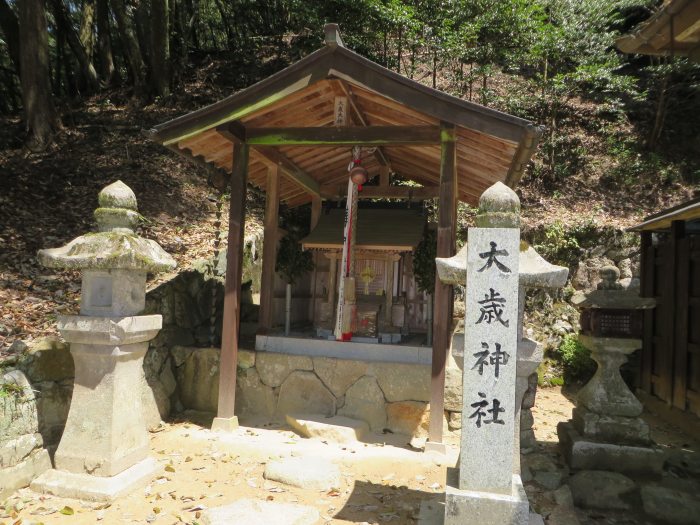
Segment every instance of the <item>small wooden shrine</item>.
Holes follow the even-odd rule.
[[[424,200],[438,198],[437,257],[454,256],[458,199],[474,205],[485,190],[499,180],[514,188],[520,179],[542,132],[531,122],[454,97],[397,74],[345,48],[335,23],[325,26],[325,45],[296,63],[254,85],[223,100],[151,129],[151,138],[197,164],[215,172],[211,182],[223,189],[228,185],[231,192],[218,411],[219,420],[234,419],[246,185],[252,184],[267,194],[259,323],[262,333],[272,327],[279,204],[311,206],[311,233],[303,243],[309,248],[329,253],[328,272],[318,270],[312,285],[313,319],[344,318],[338,311],[347,300],[347,293],[358,292],[361,310],[396,329],[405,287],[397,283],[409,255],[424,224],[403,222],[382,245],[363,244],[363,232],[371,233],[361,225],[367,210],[357,208],[357,200],[374,199]],[[452,287],[437,281],[433,292],[431,408],[430,440],[442,442],[443,400],[446,358],[451,339]],[[343,242],[343,254],[335,269],[347,278],[338,280],[338,290],[328,286],[338,246],[337,239],[322,236],[321,218],[323,201],[341,199],[351,194],[345,214],[352,214],[352,221],[345,221],[344,238],[355,219],[360,225],[352,229],[356,251]],[[361,171],[362,179],[370,183],[360,193],[353,171]],[[360,276],[355,286],[343,286],[355,276]],[[333,212],[322,220],[338,220]],[[396,185],[399,179],[411,185]],[[325,277],[326,294],[321,293]]]
[[[358,209],[354,275],[354,295],[357,306],[356,324],[352,332],[361,337],[374,339],[378,342],[398,342],[403,334],[427,331],[429,318],[425,309],[429,299],[416,289],[412,266],[412,253],[422,240],[426,225],[425,215],[415,207],[411,209]],[[343,241],[344,210],[336,208],[322,215],[317,226],[301,243],[304,248],[320,252],[311,285],[313,290],[322,290],[321,297],[314,293],[313,323],[320,335],[331,335],[337,307],[338,276],[342,274],[341,265]]]

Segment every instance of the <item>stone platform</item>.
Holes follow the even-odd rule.
[[[568,464],[573,470],[603,470],[624,473],[655,474],[661,474],[665,456],[661,449],[649,446],[621,445],[597,442],[583,438],[570,422],[560,422],[557,426],[560,449]]]

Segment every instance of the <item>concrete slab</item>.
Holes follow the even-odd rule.
[[[253,499],[241,499],[232,504],[207,510],[202,513],[201,521],[203,525],[259,524],[292,525],[314,525],[320,518],[319,512],[315,508],[294,504],[264,501]]]
[[[256,335],[256,351],[265,351],[297,355],[335,357],[335,358],[379,362],[386,362],[430,365],[432,358],[432,348],[428,346],[418,346],[391,344],[381,344],[354,342],[344,342],[296,336]]]
[[[99,501],[110,502],[148,484],[162,469],[161,465],[153,458],[147,458],[118,474],[110,477],[103,477],[86,474],[77,474],[53,469],[47,471],[32,482],[30,488],[35,492],[52,494],[56,496],[91,501]]]

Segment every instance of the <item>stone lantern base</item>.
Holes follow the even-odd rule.
[[[92,501],[110,502],[135,490],[146,485],[162,470],[162,466],[153,458],[149,457],[116,475],[109,477],[94,476],[89,474],[80,474],[52,469],[46,472],[32,482],[30,488],[36,492],[51,494],[61,497]]]
[[[148,341],[156,335],[162,324],[161,315],[114,317],[63,316],[59,318],[58,326],[62,335],[71,345],[71,352],[75,365],[75,379],[73,395],[65,429],[54,458],[55,469],[45,472],[30,485],[33,490],[63,497],[101,501],[111,501],[149,482],[160,469],[160,465],[149,456],[149,439],[141,405],[141,394],[144,382],[143,359],[148,348]]]
[[[612,471],[627,474],[660,474],[662,469],[665,458],[663,451],[657,447],[595,441],[582,436],[571,422],[560,422],[557,427],[560,449],[567,463],[572,470],[599,470]]]
[[[661,472],[665,455],[651,442],[648,424],[640,417],[643,407],[624,383],[619,371],[620,366],[627,360],[627,356],[641,345],[641,341],[635,339],[600,337],[580,335],[580,341],[589,349],[598,366],[595,375],[580,391],[577,397],[578,405],[574,410],[572,421],[559,423],[557,428],[561,452],[572,470],[598,470],[632,474],[657,474]]]

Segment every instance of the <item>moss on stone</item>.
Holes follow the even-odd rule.
[[[105,187],[98,195],[98,201],[101,208],[109,208],[137,210],[137,201],[134,192],[125,184],[121,181],[117,181]]]

